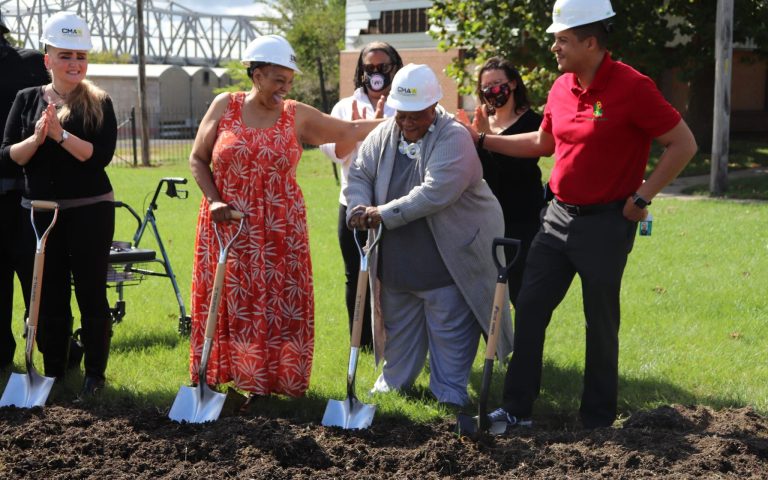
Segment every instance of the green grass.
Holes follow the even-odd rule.
[[[759,175],[754,177],[735,179],[729,179],[725,198],[738,199],[768,200],[768,175]],[[691,195],[708,196],[710,193],[708,184],[690,186],[682,191],[683,193]]]
[[[768,310],[765,306],[765,287],[768,283],[768,242],[764,234],[768,218],[768,204],[730,202],[718,200],[683,200],[659,198],[653,201],[654,225],[652,237],[638,237],[623,280],[619,402],[622,415],[667,403],[697,403],[718,407],[751,405],[763,413],[768,413]],[[316,343],[311,385],[306,399],[274,398],[257,406],[261,413],[319,422],[328,399],[345,399],[345,376],[348,352],[343,266],[336,239],[337,191],[330,164],[317,150],[307,151],[299,168],[299,179],[307,202],[314,275],[316,310]],[[127,316],[115,329],[108,375],[109,386],[103,401],[138,406],[154,406],[164,415],[181,385],[188,382],[188,341],[176,333],[178,308],[168,279],[147,277],[142,284],[126,289]],[[160,177],[181,175],[190,179],[187,201],[160,196],[156,214],[161,235],[171,257],[188,309],[194,234],[200,195],[183,160],[170,165],[150,168],[109,168],[117,196],[142,213]],[[555,312],[547,337],[542,395],[536,411],[575,414],[580,396],[584,351],[584,329],[578,278],[560,307]],[[376,418],[404,416],[414,421],[425,421],[451,414],[427,397],[428,376],[422,373],[411,393],[366,396],[377,375],[371,355],[363,354],[358,367],[357,390],[363,402],[377,404]],[[82,378],[74,374],[65,385],[52,393],[51,400],[71,398]],[[21,331],[22,302],[17,292],[15,331],[18,335],[16,365],[23,366]],[[480,387],[482,368],[482,346],[473,371],[470,390],[475,399]],[[128,239],[136,224],[120,212],[117,239]],[[491,404],[499,402],[504,369],[499,367],[494,378]],[[551,166],[551,159],[543,160],[545,173]],[[146,235],[143,246],[155,246]]]
[[[729,171],[768,166],[768,145],[765,140],[754,137],[737,137],[731,139],[729,143],[728,166]],[[711,170],[711,154],[702,151],[703,147],[699,145],[699,150],[683,171],[682,176],[708,175]],[[661,152],[661,146],[654,141],[651,152],[651,158],[649,162],[647,171],[650,172],[655,167],[658,157]]]

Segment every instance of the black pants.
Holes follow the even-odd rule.
[[[4,226],[3,231],[0,235],[0,367],[12,364],[16,346],[12,330],[13,303],[14,293],[14,274],[18,269],[18,260],[20,253],[20,233],[23,220],[29,222],[28,211],[23,209],[20,204],[21,194],[18,190],[0,194],[0,220]],[[29,297],[24,296],[26,303]]]
[[[508,278],[508,292],[511,303],[516,306],[516,300],[522,285],[522,280],[528,253],[533,240],[540,227],[540,222],[513,222],[505,221],[505,237],[520,240],[520,252],[516,263],[510,270]],[[505,256],[507,263],[511,260],[514,253],[512,247],[504,247]]]
[[[111,336],[111,320],[106,290],[106,273],[115,220],[114,205],[110,202],[102,202],[93,205],[61,210],[57,222],[51,231],[46,244],[37,340],[38,346],[43,355],[46,376],[63,376],[66,367],[72,329],[72,318],[70,313],[71,285],[72,281],[81,316],[82,338],[84,346],[84,362],[86,375],[104,379]],[[26,249],[24,266],[21,270],[22,285],[28,295],[31,283],[35,237],[30,223],[23,230],[25,248],[31,246]],[[52,219],[52,212],[35,211],[35,223],[41,235]]]
[[[586,352],[584,381],[580,415],[585,427],[609,426],[616,418],[618,386],[618,366],[621,280],[628,255],[633,246],[636,224],[624,218],[620,207],[585,216],[571,216],[560,206],[552,202],[545,213],[542,228],[535,238],[529,252],[522,287],[517,299],[514,350],[506,375],[504,389],[504,406],[513,416],[526,417],[531,415],[534,401],[540,392],[545,333],[553,311],[563,299],[575,275],[581,278],[586,330]]]
[[[354,239],[354,235],[353,231],[349,230],[346,225],[346,206],[340,205],[339,211],[338,232],[339,243],[344,263],[346,280],[345,285],[345,296],[348,313],[350,334],[351,333],[355,302],[358,276],[360,265],[360,256]],[[372,348],[372,343],[370,301],[370,289],[369,287],[366,298],[361,339],[361,347],[366,348]],[[361,246],[364,245],[367,239],[367,231],[360,231],[358,234],[358,240]]]

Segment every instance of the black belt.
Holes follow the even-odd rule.
[[[579,205],[571,204],[563,202],[556,198],[555,197],[554,202],[572,216],[582,216],[595,214],[618,210],[627,202],[624,200],[603,204]]]

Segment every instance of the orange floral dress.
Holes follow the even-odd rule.
[[[213,177],[224,202],[246,214],[245,227],[230,248],[218,316],[217,328],[207,370],[207,384],[223,384],[232,382],[240,389],[260,395],[277,394],[301,397],[309,386],[314,344],[314,305],[312,275],[304,199],[296,180],[296,170],[302,151],[295,130],[295,101],[283,101],[283,112],[274,126],[264,129],[254,129],[243,125],[241,113],[246,93],[239,92],[230,95],[228,107],[220,120],[212,157]],[[206,322],[219,250],[209,213],[208,202],[203,198],[199,213],[192,284],[191,314],[192,318],[190,370],[193,382],[197,382]],[[218,225],[223,242],[227,241],[236,232],[237,224]]]

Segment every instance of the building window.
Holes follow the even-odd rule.
[[[210,77],[209,72],[205,71],[203,73],[203,84],[204,86],[208,86],[210,82]]]
[[[409,9],[390,11],[382,11],[379,19],[370,21],[367,29],[361,32],[364,34],[386,34],[415,33],[426,32],[429,28],[426,12],[427,8],[420,8],[418,9]]]

